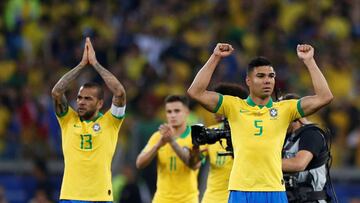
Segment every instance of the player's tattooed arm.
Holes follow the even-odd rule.
[[[63,94],[61,98],[59,99],[54,99],[55,111],[57,115],[64,115],[68,110],[68,103],[66,98],[64,94]]]
[[[88,45],[85,43],[83,54],[82,58],[79,64],[74,68],[61,77],[60,79],[53,88],[52,91],[52,97],[54,101],[56,114],[58,115],[62,115],[67,112],[68,108],[68,103],[65,96],[65,92],[69,84],[79,75],[81,70],[88,64]]]
[[[52,97],[54,101],[55,109],[57,115],[61,115],[67,112],[68,108],[68,103],[65,96],[65,92],[69,84],[79,75],[81,70],[85,65],[81,63],[80,64],[65,74],[56,84],[53,88],[52,91]]]
[[[125,105],[126,103],[126,95],[125,90],[123,86],[119,81],[112,73],[107,70],[97,62],[93,64],[93,66],[97,72],[98,72],[105,82],[107,86],[113,94],[113,96],[112,103],[116,106],[121,107]]]
[[[126,94],[125,90],[123,86],[120,82],[113,74],[98,63],[94,49],[89,38],[86,38],[86,43],[88,47],[88,52],[89,62],[100,75],[105,82],[107,86],[113,94],[113,98],[112,103],[116,106],[120,107],[125,106],[126,102]]]
[[[169,142],[172,148],[179,157],[187,166],[191,167],[190,164],[190,151],[189,149],[185,147],[181,147],[175,140],[174,138],[169,141],[171,142]]]

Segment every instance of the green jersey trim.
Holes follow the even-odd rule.
[[[124,118],[125,116],[125,114],[121,116],[116,116],[112,114],[111,113],[112,116],[120,120]]]
[[[247,104],[253,107],[258,106],[260,109],[264,107],[264,105],[257,105],[251,98],[249,95],[246,100]],[[267,108],[271,108],[273,105],[273,101],[271,97],[270,98],[270,99],[266,105],[265,105]]]
[[[68,113],[69,107],[70,106],[67,106],[66,111],[60,114],[56,113],[56,115],[60,118],[64,116]]]
[[[217,104],[213,112],[215,113],[218,112],[219,109],[222,104],[223,100],[223,95],[219,93],[218,95],[219,95],[218,103]]]
[[[298,100],[297,103],[297,109],[301,116],[302,118],[303,116],[304,118],[305,114],[301,106],[301,100]]]
[[[186,129],[179,137],[183,139],[187,137],[190,133],[191,129],[190,126],[186,126]]]
[[[103,115],[100,111],[95,118],[91,120],[83,120],[80,116],[80,120],[82,121],[86,121],[84,122],[89,123],[93,121],[94,122],[99,118],[103,116]]]

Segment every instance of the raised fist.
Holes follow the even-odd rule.
[[[313,58],[314,54],[314,49],[311,45],[305,44],[299,44],[301,45],[297,45],[297,54],[300,59],[304,60],[308,60]]]
[[[225,57],[230,55],[234,49],[233,48],[230,44],[222,43],[218,43],[215,48],[214,50],[214,54],[217,56]]]

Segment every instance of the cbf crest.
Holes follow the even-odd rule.
[[[101,128],[99,124],[97,123],[95,123],[92,128],[93,128],[94,132],[96,132],[100,131]]]
[[[275,108],[271,108],[269,111],[270,115],[272,119],[277,119],[278,114],[278,110]]]

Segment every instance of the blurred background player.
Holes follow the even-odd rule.
[[[147,166],[156,156],[157,164],[157,189],[153,201],[155,203],[171,203],[175,202],[180,203],[199,203],[198,196],[199,194],[197,176],[200,164],[192,165],[190,162],[190,152],[193,146],[191,139],[191,129],[187,124],[187,119],[189,115],[189,102],[187,96],[177,95],[169,95],[165,100],[165,108],[167,123],[160,125],[159,130],[153,134],[142,152],[138,155],[136,163],[137,168],[141,169]]]
[[[209,169],[208,173],[206,189],[201,202],[204,203],[223,203],[228,202],[229,191],[228,190],[228,184],[231,170],[233,162],[233,159],[230,155],[224,156],[217,154],[223,152],[227,146],[226,140],[222,139],[221,143],[217,142],[213,144],[208,144],[206,147],[207,156],[209,161]],[[237,97],[243,99],[247,98],[248,92],[243,86],[232,83],[221,83],[215,86],[214,91],[219,93],[223,95],[229,95]],[[210,128],[214,128],[223,129],[225,124],[223,122],[225,118],[224,116],[218,114],[214,114],[217,124],[209,127]]]
[[[65,167],[60,196],[60,202],[91,202],[96,201],[113,202],[111,178],[111,164],[114,152],[117,145],[118,134],[125,114],[125,109],[126,97],[124,88],[114,75],[99,64],[96,58],[95,52],[89,38],[86,38],[82,59],[80,64],[67,73],[57,82],[52,91],[52,96],[54,101],[57,118],[62,130],[62,139]],[[103,100],[104,94],[101,86],[95,83],[86,83],[79,89],[76,102],[77,106],[77,111],[73,110],[69,105],[65,96],[65,92],[71,83],[80,73],[88,63],[97,71],[113,94],[112,104],[110,109],[103,114],[100,111],[103,105]]]

